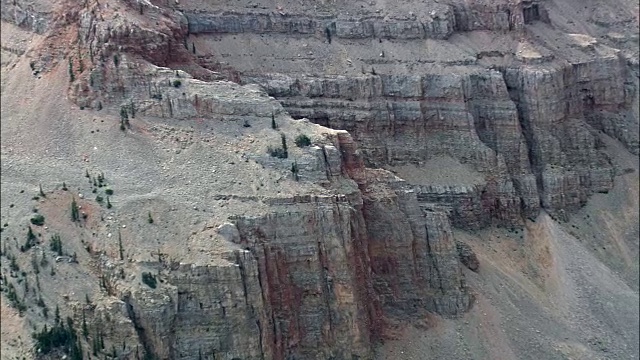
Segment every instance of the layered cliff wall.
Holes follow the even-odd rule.
[[[430,183],[432,192],[420,198],[438,201],[452,208],[454,222],[462,227],[481,228],[493,223],[511,226],[518,224],[521,217],[535,217],[541,207],[559,217],[582,206],[591,193],[607,191],[611,187],[614,171],[597,143],[595,131],[601,130],[623,142],[631,151],[637,153],[638,117],[633,114],[637,91],[633,62],[628,55],[589,35],[567,33],[553,27],[546,2],[517,1],[494,4],[480,2],[426,4],[425,8],[409,12],[407,19],[390,9],[378,16],[355,11],[346,15],[327,11],[320,17],[303,17],[284,10],[279,13],[249,10],[232,14],[218,11],[208,12],[201,6],[189,4],[181,6],[189,22],[190,40],[197,45],[199,58],[209,65],[214,57],[219,70],[230,64],[243,83],[258,83],[279,100],[294,118],[307,118],[321,125],[349,131],[360,145],[368,166],[383,167],[412,163],[418,165],[441,156],[450,156],[484,174],[486,185],[463,191],[466,204],[476,202],[473,206],[462,204],[459,195],[439,196],[444,184]],[[238,41],[251,41],[253,50],[238,52],[232,45]],[[268,47],[289,38],[289,45],[272,54]],[[491,42],[478,30],[491,30],[498,33]],[[249,34],[260,34],[260,41],[249,40]],[[433,28],[433,19],[447,19]],[[465,188],[464,180],[459,180],[458,189]]]
[[[199,353],[216,355],[224,358],[263,359],[284,359],[371,358],[371,345],[383,334],[386,320],[411,320],[425,315],[427,310],[453,317],[467,310],[472,300],[464,281],[454,240],[446,213],[420,210],[414,191],[388,172],[367,170],[353,162],[355,146],[347,133],[338,133],[336,145],[343,154],[343,170],[357,179],[360,189],[350,194],[322,197],[309,196],[278,200],[267,215],[255,216],[235,216],[217,232],[242,248],[225,256],[222,263],[205,266],[158,264],[167,271],[166,286],[172,289],[162,301],[150,305],[143,292],[130,306],[151,339],[164,339],[162,343],[154,343],[149,346],[160,358],[196,359]],[[158,313],[158,307],[168,309]]]
[[[554,30],[552,17],[542,1],[465,2],[428,3],[418,9],[343,10],[322,3],[313,17],[307,7],[289,9],[248,4],[246,11],[198,2],[101,1],[79,4],[46,20],[26,20],[20,11],[29,7],[18,1],[11,15],[3,10],[3,19],[38,32],[54,29],[45,45],[30,52],[33,75],[68,71],[68,98],[81,108],[120,120],[125,135],[154,148],[147,155],[168,152],[185,156],[165,161],[182,175],[197,170],[199,176],[171,185],[180,190],[167,196],[166,202],[204,202],[214,208],[207,224],[194,230],[178,226],[193,214],[175,220],[176,233],[163,233],[161,242],[139,226],[126,238],[133,255],[124,260],[106,227],[94,228],[87,262],[99,270],[89,282],[107,273],[114,284],[100,291],[111,305],[97,309],[75,304],[74,319],[106,326],[107,347],[125,340],[120,355],[131,360],[147,354],[163,359],[372,359],[372,344],[384,336],[389,322],[418,320],[429,312],[458,317],[474,302],[458,257],[473,258],[468,247],[457,246],[451,228],[480,229],[493,225],[520,226],[524,217],[534,218],[542,208],[561,218],[583,205],[594,192],[607,192],[617,171],[600,149],[597,130],[610,134],[638,154],[637,59],[589,37]],[[288,141],[290,146],[287,159],[270,156],[266,148]],[[310,133],[313,146],[293,147],[295,137]],[[132,209],[153,196],[155,188],[144,195],[131,195]],[[156,289],[139,282],[144,272],[159,278]],[[154,170],[136,168],[145,182]],[[172,254],[165,259],[157,246]],[[131,158],[145,157],[129,150]],[[47,56],[53,48],[60,57]]]

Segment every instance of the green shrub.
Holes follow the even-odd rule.
[[[106,189],[105,190],[105,194],[110,196],[113,195],[114,191],[112,189],[108,188]]]
[[[44,224],[45,220],[44,216],[40,214],[38,214],[36,215],[30,219],[30,222],[34,225],[38,226],[42,226]]]
[[[47,329],[46,323],[41,332],[32,334],[40,353],[47,354],[56,349],[60,349],[69,355],[71,360],[81,360],[83,357],[81,347],[75,331],[73,327],[73,322],[71,318],[67,316],[67,326],[65,327],[63,322],[57,322],[51,329]]]
[[[73,65],[72,58],[69,58],[68,71],[70,78],[70,82],[74,82],[75,78],[73,69]]]
[[[273,157],[275,157],[283,159],[288,157],[288,155],[284,149],[280,148],[276,148],[268,147],[267,152]]]
[[[299,147],[303,147],[310,146],[311,144],[311,140],[307,135],[303,134],[299,135],[295,138],[295,144]]]
[[[10,270],[16,272],[20,270],[20,268],[18,264],[17,263],[16,258],[17,257],[13,256],[10,261]]]
[[[102,203],[104,200],[104,198],[103,197],[98,195],[96,198],[96,200],[98,203]]]
[[[173,81],[173,85],[176,89],[177,88],[181,87],[182,83],[180,82],[182,81],[177,79]]]
[[[142,275],[142,282],[149,286],[150,288],[155,289],[157,285],[157,281],[155,276],[150,273],[147,272],[143,272]]]
[[[29,226],[28,228],[28,232],[27,239],[24,246],[23,244],[20,248],[21,251],[28,251],[31,247],[35,246],[37,242],[37,238],[33,232],[32,228]]]
[[[281,134],[281,138],[282,148],[283,149],[285,154],[285,158],[289,157],[288,156],[288,150],[287,145],[286,138],[284,134]]]
[[[51,236],[50,243],[50,249],[58,254],[58,256],[62,256],[63,252],[61,239],[59,235],[57,234],[56,234]]]
[[[76,200],[75,202],[75,198],[72,199],[71,208],[71,213],[72,221],[78,221],[79,219],[79,210]]]

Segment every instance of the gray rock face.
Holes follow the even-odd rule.
[[[435,201],[458,210],[450,212],[457,227],[476,228],[492,224],[517,225],[522,217],[534,218],[541,207],[556,215],[579,208],[593,192],[605,192],[612,184],[612,166],[599,149],[595,129],[617,138],[637,153],[638,114],[633,111],[637,102],[637,61],[626,55],[579,34],[558,34],[569,39],[565,51],[523,40],[512,53],[504,50],[478,51],[475,57],[440,57],[423,52],[418,46],[411,55],[403,54],[399,47],[368,43],[366,39],[392,39],[409,47],[419,39],[450,39],[452,34],[480,30],[528,33],[527,24],[551,22],[544,1],[452,1],[447,4],[425,4],[426,10],[407,16],[351,15],[328,13],[316,18],[256,12],[214,14],[186,10],[192,31],[200,33],[233,34],[250,33],[290,35],[313,42],[323,38],[325,47],[333,39],[352,51],[351,57],[314,75],[277,64],[275,71],[239,70],[242,83],[258,83],[271,95],[277,98],[294,118],[307,118],[319,124],[352,133],[363,152],[367,165],[373,167],[422,162],[442,155],[451,156],[486,176],[486,184],[466,193],[478,193],[463,201],[459,191],[445,197],[438,187],[416,189],[426,201]],[[394,51],[395,58],[388,58],[383,50],[373,56],[361,48],[364,44]],[[290,61],[294,69],[301,55],[289,59],[284,51],[280,61]],[[359,74],[349,68],[357,59],[363,71]],[[435,41],[429,45],[446,53],[447,47]],[[329,62],[342,54],[330,52]],[[226,49],[223,56],[233,55],[233,50]],[[407,70],[415,65],[420,71]]]
[[[306,117],[323,125],[349,130],[360,143],[368,163],[373,166],[393,165],[424,161],[437,156],[448,155],[494,179],[476,190],[455,190],[445,197],[441,186],[416,186],[421,201],[436,201],[451,205],[465,213],[456,212],[455,223],[471,229],[486,226],[492,218],[506,224],[518,224],[521,214],[534,218],[539,208],[535,177],[530,167],[525,138],[521,130],[516,105],[511,101],[501,73],[493,71],[478,71],[467,75],[442,75],[436,74],[421,76],[382,75],[355,78],[301,79],[286,81],[262,81],[268,92],[283,99],[283,106],[296,117]],[[454,205],[453,199],[461,193],[475,193],[475,205]],[[295,84],[284,89],[283,84]],[[346,97],[351,100],[334,100]]]
[[[490,213],[491,217],[506,224],[516,224],[520,216],[535,217],[540,206],[553,213],[576,210],[593,192],[606,192],[612,185],[612,167],[600,149],[592,126],[617,137],[633,151],[637,148],[637,133],[629,130],[637,127],[637,117],[631,114],[632,107],[630,97],[638,91],[631,85],[625,85],[627,66],[615,55],[586,62],[567,65],[547,64],[523,67],[510,67],[501,72],[477,69],[465,74],[391,75],[372,75],[356,77],[296,78],[250,76],[245,80],[262,84],[269,93],[281,99],[284,106],[294,117],[305,117],[325,126],[349,130],[361,145],[369,166],[383,166],[424,161],[438,155],[448,155],[484,174],[490,181],[480,190],[485,206],[480,205],[480,195],[466,211],[470,214],[459,217],[454,222],[472,228],[477,224],[490,224],[489,220],[468,221],[482,212]],[[425,201],[435,201],[439,197],[443,203],[453,204],[454,192],[446,200],[436,188],[421,187],[419,191]],[[618,109],[614,118],[609,117],[613,108]]]
[[[167,20],[156,28],[143,28],[126,18],[103,23],[87,11],[80,16],[80,35],[93,55],[104,60],[100,67],[91,67],[70,86],[72,97],[78,104],[95,107],[102,102],[152,118],[182,120],[207,118],[230,122],[267,121],[272,116],[307,118],[320,125],[347,131],[326,131],[332,143],[313,145],[299,160],[302,181],[313,183],[323,195],[303,193],[287,197],[229,196],[269,210],[260,215],[231,214],[215,232],[223,246],[204,263],[165,261],[137,265],[152,268],[162,281],[155,290],[140,287],[120,293],[129,321],[145,350],[163,359],[223,358],[228,359],[371,359],[373,342],[384,332],[386,320],[408,320],[426,311],[457,317],[474,302],[462,274],[460,261],[473,270],[479,268],[473,253],[454,240],[451,225],[474,230],[496,224],[514,226],[525,217],[535,217],[542,207],[559,217],[580,207],[593,192],[605,192],[612,186],[613,168],[600,148],[595,128],[615,136],[637,153],[637,114],[631,106],[637,102],[637,64],[604,46],[596,56],[576,56],[558,60],[546,53],[539,56],[529,53],[499,54],[506,60],[488,65],[479,56],[443,54],[441,60],[421,59],[428,54],[420,48],[414,65],[376,51],[376,59],[352,59],[341,53],[337,71],[313,74],[302,72],[235,71],[236,81],[252,85],[201,81],[180,70],[140,65],[146,61],[162,66],[193,60],[184,46],[186,34],[267,34],[330,44],[332,40],[358,49],[388,38],[390,47],[417,41],[438,49],[457,32],[478,30],[523,31],[525,23],[548,19],[541,2],[531,1],[452,1],[447,5],[432,5],[417,16],[295,15],[279,13],[185,12],[184,16],[166,9],[148,7]],[[482,181],[450,177],[450,182],[403,180],[383,168],[411,164],[422,170],[451,174],[451,169],[420,167],[442,156],[452,158],[459,165],[479,173]],[[267,168],[279,161],[260,154],[241,155]],[[341,71],[358,60],[363,71]]]
[[[423,19],[409,20],[386,21],[382,16],[357,19],[347,19],[329,15],[325,16],[311,17],[307,15],[284,15],[269,13],[254,13],[250,14],[234,13],[211,14],[195,13],[185,13],[189,23],[189,33],[194,34],[205,34],[209,33],[222,34],[247,33],[271,33],[300,34],[326,36],[328,40],[333,38],[352,39],[378,38],[393,39],[420,39],[424,38],[445,39],[453,33],[455,25],[455,17],[450,6],[441,5],[433,7],[432,15]]]
[[[50,16],[46,9],[39,8],[35,10],[32,4],[24,1],[2,0],[1,2],[2,10],[0,14],[3,20],[39,34],[45,33],[49,27],[51,21]]]
[[[272,211],[260,216],[234,216],[215,230],[218,236],[233,242],[230,246],[240,247],[217,256],[208,265],[171,262],[146,264],[163,280],[156,289],[143,288],[122,294],[128,314],[144,349],[162,358],[193,359],[214,354],[220,358],[267,359],[303,358],[307,359],[348,358],[371,359],[373,342],[384,330],[386,319],[409,320],[430,310],[450,317],[460,315],[470,306],[472,299],[465,284],[448,216],[444,211],[422,210],[412,187],[387,171],[366,169],[351,137],[344,131],[334,137],[333,151],[342,155],[326,165],[332,168],[332,181],[355,181],[352,192],[327,196],[295,196],[290,198],[264,199]]]
[[[456,245],[460,259],[461,263],[471,270],[477,272],[480,266],[479,261],[472,248],[468,245],[462,242],[456,242]]]

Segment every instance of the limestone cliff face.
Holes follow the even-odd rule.
[[[454,316],[463,312],[470,306],[471,297],[464,283],[455,243],[446,213],[420,210],[414,190],[386,171],[365,169],[357,158],[353,141],[346,132],[336,136],[336,146],[342,153],[342,170],[355,178],[360,189],[352,193],[327,197],[308,196],[279,200],[270,213],[255,217],[235,216],[222,232],[234,234],[228,238],[241,248],[226,255],[226,262],[206,266],[169,264],[156,264],[166,275],[162,294],[134,293],[124,296],[131,315],[148,350],[163,358],[196,359],[201,354],[215,354],[223,358],[262,359],[284,359],[371,358],[371,345],[382,333],[386,319],[408,319],[429,311]]]
[[[541,207],[558,216],[581,207],[591,193],[608,191],[612,184],[613,170],[606,156],[600,151],[594,131],[601,130],[623,142],[632,151],[637,153],[638,118],[633,112],[637,91],[634,65],[618,51],[607,46],[585,40],[588,36],[569,34],[571,53],[555,56],[552,49],[529,55],[525,40],[510,62],[484,65],[484,57],[508,57],[505,53],[480,53],[473,59],[443,61],[416,73],[397,69],[404,60],[387,59],[383,50],[378,59],[361,56],[362,72],[345,70],[346,75],[240,71],[241,82],[260,84],[271,95],[279,99],[287,111],[296,118],[307,118],[321,125],[349,131],[362,149],[367,166],[377,167],[411,163],[419,164],[442,155],[451,156],[482,173],[487,181],[484,186],[470,188],[461,183],[452,192],[437,184],[414,184],[424,201],[435,201],[453,208],[453,220],[457,225],[468,228],[484,227],[494,222],[505,225],[517,225],[522,217],[535,217]],[[465,5],[454,3],[431,14],[444,14],[454,33],[479,29],[520,31],[524,38],[528,36],[524,25],[535,21],[549,22],[543,3],[531,2],[504,3],[496,8],[480,2]],[[271,16],[268,20],[252,14],[218,15],[187,12],[191,32],[201,34],[276,33],[317,38],[322,32],[320,21],[310,20],[304,31],[286,24],[289,16]],[[452,34],[446,31],[433,35],[427,30],[408,37],[405,32],[410,26],[398,18],[385,18],[384,24],[391,32],[377,31],[376,20],[362,18],[354,23],[328,22],[337,39],[393,39],[408,44],[418,38],[448,38]],[[352,66],[349,58],[345,66]]]
[[[152,269],[162,281],[156,290],[126,285],[115,286],[113,308],[86,312],[97,322],[110,312],[111,343],[134,337],[126,353],[133,360],[141,350],[162,359],[371,359],[373,343],[383,335],[388,320],[408,320],[430,312],[454,317],[466,311],[474,300],[464,281],[458,251],[472,264],[474,256],[456,244],[451,227],[478,229],[493,225],[518,226],[524,217],[535,217],[542,207],[559,217],[582,206],[592,193],[610,190],[615,170],[600,148],[595,131],[602,130],[638,153],[637,60],[627,59],[614,49],[573,37],[576,52],[561,58],[526,50],[528,23],[550,21],[541,1],[450,1],[445,4],[431,3],[409,15],[335,14],[310,15],[267,11],[207,11],[187,2],[182,12],[150,2],[121,1],[123,8],[151,17],[115,16],[106,4],[93,3],[77,11],[77,46],[85,52],[69,57],[69,67],[77,70],[69,86],[70,98],[80,106],[164,120],[204,119],[248,124],[273,117],[289,122],[304,118],[328,128],[326,143],[313,145],[300,159],[300,179],[322,187],[326,193],[265,197],[219,194],[269,209],[260,215],[230,214],[216,236],[224,239],[225,249],[204,262],[175,260],[136,263],[142,269]],[[253,60],[243,69],[237,43],[219,45],[233,50],[207,50],[207,36],[232,36],[245,34],[285,36],[327,47],[340,41],[355,52],[391,40],[386,48],[351,59],[343,48],[332,54],[341,61],[318,71],[295,71],[265,70]],[[389,51],[421,41],[437,50],[460,34],[477,30],[519,32],[523,39],[517,52],[464,54],[441,60],[392,58]],[[446,157],[480,175],[476,182],[452,176],[445,181],[427,181],[430,160]],[[3,11],[3,18],[38,31],[45,31],[37,17],[26,19],[17,7],[12,15]],[[290,55],[282,48],[282,68],[305,61],[298,48]],[[265,154],[249,154],[245,157],[269,169],[279,163]],[[225,56],[237,61],[233,66],[216,62]],[[239,84],[221,80],[227,70]],[[357,60],[360,69],[341,70]],[[412,177],[408,165],[424,172]],[[502,58],[488,64],[482,58]]]

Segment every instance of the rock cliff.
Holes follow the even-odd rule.
[[[469,246],[455,242],[452,227],[475,230],[492,226],[519,227],[542,210],[564,219],[585,204],[593,193],[608,192],[618,171],[601,149],[599,130],[615,138],[638,155],[638,63],[636,54],[613,47],[622,38],[569,33],[557,25],[563,18],[548,1],[432,1],[408,11],[407,4],[393,8],[366,9],[358,4],[287,2],[287,7],[251,2],[245,8],[197,1],[74,1],[36,13],[26,1],[3,1],[2,19],[37,33],[47,33],[43,45],[30,51],[32,75],[68,71],[67,97],[81,109],[106,112],[140,140],[154,143],[153,157],[171,142],[183,159],[167,161],[179,172],[201,171],[193,183],[171,183],[180,190],[167,195],[167,202],[201,201],[214,208],[205,224],[195,231],[174,220],[179,232],[149,235],[140,225],[129,233],[131,256],[102,238],[113,231],[99,226],[73,230],[92,238],[86,261],[93,265],[87,280],[101,279],[103,302],[98,306],[69,304],[74,321],[105,325],[84,340],[104,335],[122,358],[137,359],[145,354],[161,359],[372,359],[372,345],[384,337],[392,322],[421,320],[429,312],[455,318],[469,309],[475,297],[466,284],[461,263],[475,271],[482,266]],[[281,139],[285,159],[268,155],[266,146]],[[313,134],[311,146],[292,147],[297,134]],[[142,285],[145,274],[159,280],[157,286]],[[132,209],[148,200],[131,194]],[[160,134],[168,126],[185,130],[181,133]],[[157,170],[130,169],[147,177]]]
[[[609,162],[599,150],[593,131],[601,130],[623,142],[633,152],[637,153],[637,117],[633,113],[637,91],[634,62],[626,54],[588,35],[566,33],[552,26],[546,1],[506,1],[497,5],[480,1],[460,3],[429,3],[422,9],[399,15],[401,11],[340,13],[327,10],[312,18],[290,12],[270,13],[266,10],[229,13],[224,9],[208,12],[200,6],[188,4],[181,6],[187,18],[192,41],[197,44],[199,58],[218,58],[218,70],[231,63],[243,83],[258,83],[279,100],[294,118],[307,118],[321,125],[348,130],[360,145],[369,166],[382,167],[411,163],[419,165],[441,155],[450,156],[482,173],[487,183],[472,189],[462,182],[449,192],[437,183],[419,187],[425,194],[421,197],[455,208],[453,219],[456,224],[470,228],[486,227],[493,221],[505,225],[516,226],[522,217],[535,217],[541,206],[557,216],[578,209],[593,192],[605,192],[611,187],[613,171]],[[252,40],[252,50],[233,48],[233,42],[248,40],[249,34],[260,34],[260,40]],[[504,35],[495,35],[492,43],[476,30],[502,31]],[[276,53],[268,48],[283,39],[291,41]]]

